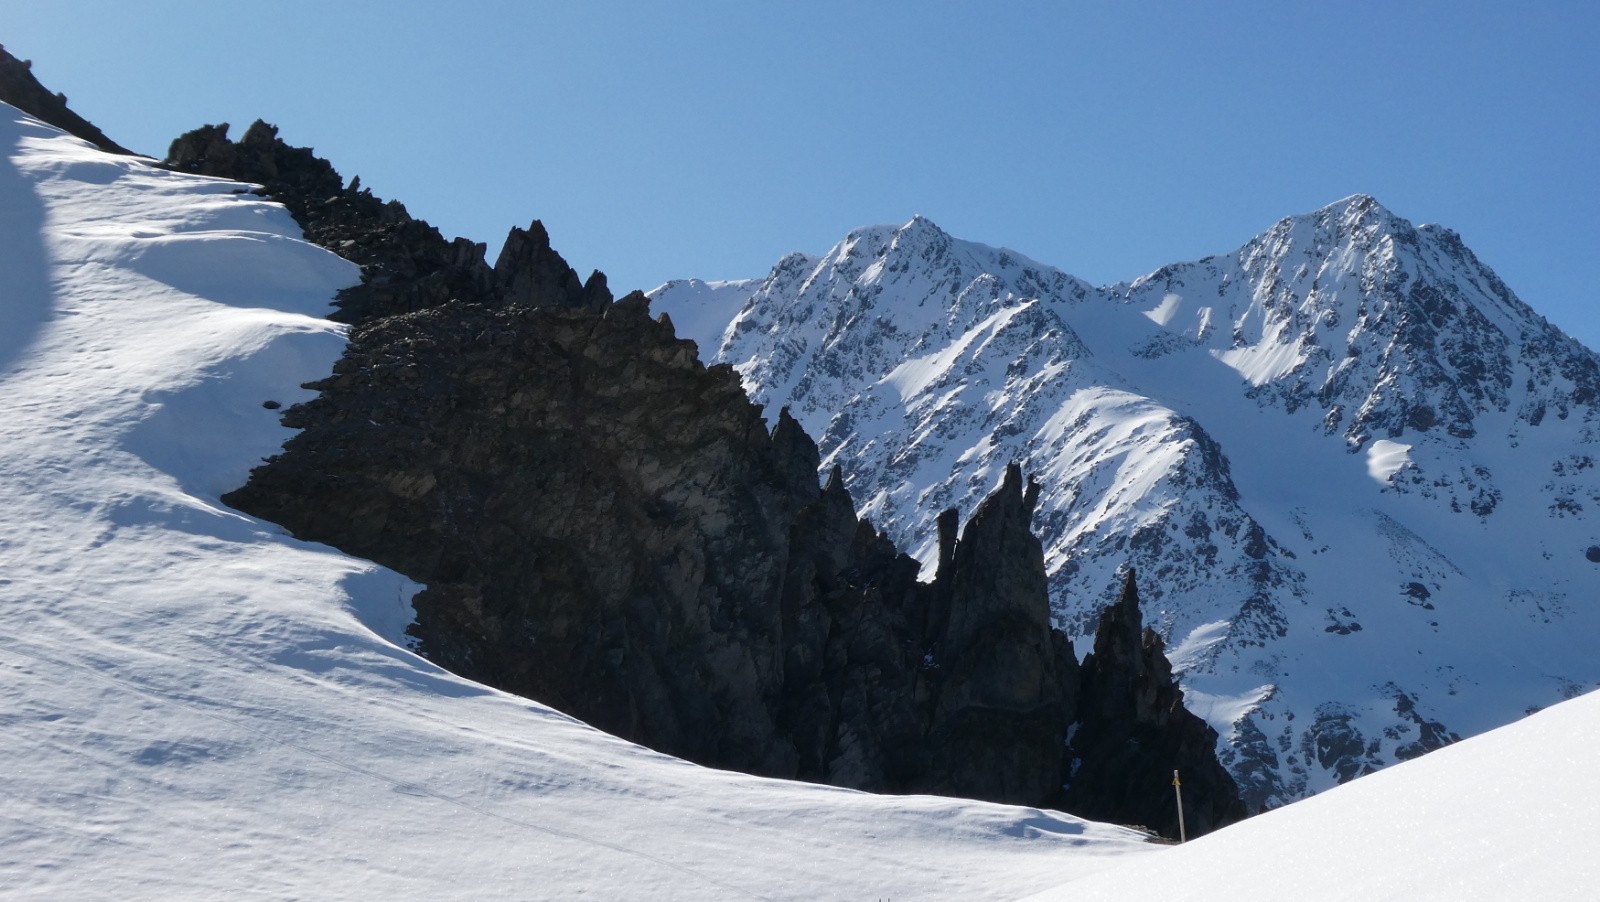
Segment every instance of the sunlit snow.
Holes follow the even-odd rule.
[[[1385,439],[1379,439],[1372,442],[1366,452],[1366,467],[1368,475],[1377,482],[1386,484],[1398,472],[1411,463],[1409,454],[1414,446]]]

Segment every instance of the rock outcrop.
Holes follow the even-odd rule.
[[[971,771],[988,779],[986,797],[1012,799],[1040,798],[1037,788],[1049,788],[1043,798],[1053,798],[1061,781],[1060,756],[1028,755],[1028,750],[1062,746],[1063,725],[1072,723],[1077,705],[1078,663],[1069,641],[1050,625],[1045,572],[1042,547],[1030,528],[1039,490],[1032,480],[1024,491],[1019,467],[1008,466],[1001,488],[980,504],[959,540],[952,543],[955,512],[950,510],[942,520],[940,559],[926,630],[930,659],[940,678],[929,729],[930,747],[942,773]]]
[[[1177,811],[1171,786],[1175,772],[1181,777],[1185,825],[1192,836],[1241,819],[1245,814],[1234,780],[1216,760],[1217,733],[1183,706],[1183,693],[1175,681],[1159,634],[1143,625],[1134,571],[1128,570],[1120,599],[1101,614],[1092,652],[1082,662],[1082,698],[1068,752],[1068,780],[1062,800],[1069,810],[1096,819],[1124,819],[1147,826],[1171,838],[1179,835]]]
[[[0,44],[0,100],[17,108],[24,112],[112,153],[127,154],[131,152],[112,141],[98,128],[70,109],[65,94],[49,92],[33,75],[31,61],[17,59]]]
[[[543,279],[552,304],[460,305],[391,317],[361,326],[318,398],[289,412],[285,422],[304,430],[227,502],[313,538],[401,570],[429,587],[416,598],[418,647],[429,657],[466,676],[550,703],[611,732],[688,759],[723,767],[882,791],[929,791],[1017,802],[1043,803],[1055,790],[1076,665],[1069,646],[1049,629],[1040,546],[1026,530],[1030,510],[1016,469],[950,548],[950,563],[930,586],[916,582],[917,566],[859,519],[839,478],[818,489],[816,446],[784,412],[770,433],[729,367],[708,370],[636,294],[597,309],[570,280]],[[516,271],[560,261],[535,227]]]
[[[1050,623],[1041,546],[1029,529],[1039,492],[1014,465],[961,531],[954,510],[940,518],[940,563],[933,583],[918,583],[919,565],[858,515],[839,471],[819,489],[817,445],[784,410],[770,429],[730,366],[707,367],[639,292],[614,301],[601,274],[582,281],[553,248],[541,223],[513,231],[494,267],[483,266],[481,245],[444,242],[433,229],[343,180],[308,150],[285,147],[272,127],[257,122],[236,145],[221,127],[202,129],[175,142],[169,166],[256,181],[290,208],[314,240],[363,264],[364,284],[341,297],[341,314],[355,323],[346,352],[312,401],[286,411],[285,423],[303,430],[226,501],[308,538],[384,564],[424,583],[412,631],[421,653],[463,675],[551,704],[617,735],[708,765],[877,791],[938,793],[1026,804],[1058,803],[1069,727],[1084,704],[1073,647]]]

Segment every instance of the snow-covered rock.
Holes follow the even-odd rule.
[[[654,309],[694,319],[704,355],[737,366],[758,402],[789,409],[821,443],[824,468],[841,465],[865,515],[931,564],[934,515],[946,505],[968,511],[1013,460],[1046,483],[1036,524],[1044,539],[1057,619],[1076,639],[1114,595],[1120,566],[1132,563],[1146,579],[1147,618],[1165,634],[1189,696],[1223,736],[1223,753],[1254,806],[1275,806],[1500,724],[1600,683],[1600,664],[1577,639],[1600,626],[1600,611],[1587,604],[1599,573],[1600,359],[1533,313],[1446,228],[1412,225],[1363,195],[1279,223],[1232,254],[1167,267],[1133,282],[1098,288],[1016,253],[950,237],[926,219],[854,231],[824,256],[786,256],[766,278],[708,289],[690,279],[653,291]],[[707,310],[738,307],[725,329],[705,324]]]

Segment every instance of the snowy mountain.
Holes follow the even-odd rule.
[[[301,383],[324,374],[343,348],[343,328],[325,319],[334,291],[356,280],[354,267],[302,241],[286,210],[222,180],[178,175],[100,151],[0,105],[0,634],[0,896],[10,899],[427,898],[916,899],[1102,898],[1399,897],[1418,899],[1576,898],[1600,877],[1591,852],[1600,835],[1581,807],[1600,787],[1588,762],[1600,731],[1599,695],[1568,702],[1516,724],[1176,848],[1153,846],[1136,833],[1045,811],[922,796],[888,797],[705,770],[616,740],[545,707],[452,677],[398,646],[416,587],[386,569],[296,540],[217,501],[288,436],[272,407],[305,398]]]
[[[1600,613],[1589,605],[1599,560],[1600,359],[1533,313],[1446,228],[1412,225],[1363,195],[1279,223],[1231,254],[1167,267],[1134,282],[1098,288],[1014,252],[952,238],[925,219],[855,231],[823,256],[789,255],[761,281],[667,283],[652,298],[708,356],[735,365],[758,402],[789,409],[820,442],[824,469],[840,464],[865,515],[930,564],[933,513],[949,505],[968,511],[1007,463],[1017,461],[1045,484],[1035,524],[1045,542],[1056,618],[1077,640],[1115,588],[1119,566],[1132,563],[1144,577],[1147,618],[1160,625],[1193,707],[1223,735],[1222,754],[1255,807],[1273,807],[1487,729],[1600,684],[1600,664],[1578,638],[1600,626]]]

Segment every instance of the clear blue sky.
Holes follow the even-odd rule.
[[[444,230],[498,246],[508,227],[544,219],[558,248],[578,269],[603,268],[618,291],[688,276],[711,279],[761,275],[788,250],[824,251],[853,227],[926,215],[955,235],[1015,249],[1099,284],[1138,276],[1163,264],[1230,250],[1282,217],[1366,191],[1409,220],[1450,225],[1531,305],[1592,347],[1600,348],[1600,2],[1339,2],[1076,3],[1066,2],[480,2],[229,2],[0,0],[0,41],[118,142],[159,157],[174,136],[201,123],[265,120]]]

